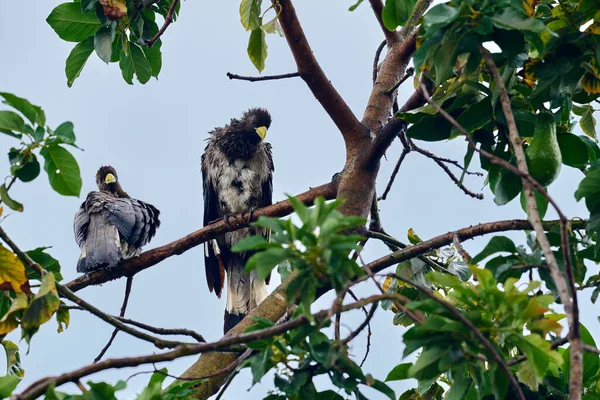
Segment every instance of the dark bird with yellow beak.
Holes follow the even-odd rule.
[[[132,198],[121,188],[115,168],[109,166],[101,166],[96,175],[96,181],[99,191],[91,191],[75,215],[74,224],[75,240],[82,250],[77,266],[77,272],[84,273],[106,268],[116,267],[122,259],[134,257],[140,254],[143,246],[153,238],[160,225],[159,212],[153,205]]]
[[[271,124],[271,117],[267,110],[260,108],[251,108],[238,119],[232,119],[229,125],[211,130],[206,148],[201,160],[202,168],[204,200],[204,226],[224,217],[226,223],[229,215],[248,212],[250,217],[254,209],[272,204],[272,180],[274,168],[270,144],[264,141],[267,131]],[[205,243],[205,265],[207,281],[210,291],[221,297],[226,271],[227,275],[227,298],[224,327],[224,332],[228,331],[240,321],[268,295],[265,281],[259,279],[256,272],[244,273],[245,264],[252,252],[234,253],[230,251],[231,247],[242,239],[252,234],[250,228],[244,228],[233,232],[228,232],[211,241]],[[256,234],[268,235],[268,231],[257,227]]]

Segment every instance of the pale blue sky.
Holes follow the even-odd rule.
[[[275,166],[274,201],[326,182],[344,165],[343,140],[301,79],[256,83],[230,81],[225,74],[257,75],[246,54],[247,34],[239,23],[238,1],[203,2],[183,1],[180,18],[163,36],[163,68],[158,81],[130,86],[123,81],[117,65],[106,65],[94,54],[72,88],[67,88],[63,64],[74,44],[61,41],[44,20],[58,1],[0,2],[0,89],[26,98],[45,109],[51,128],[67,120],[74,122],[78,145],[85,151],[74,151],[82,171],[83,185],[82,198],[62,197],[51,190],[44,172],[34,183],[17,183],[10,193],[25,205],[25,213],[13,213],[3,221],[3,227],[23,250],[52,245],[51,254],[61,262],[65,282],[79,276],[75,271],[78,249],[72,234],[72,219],[84,195],[95,187],[94,175],[99,165],[110,164],[116,168],[123,186],[132,196],[150,202],[161,210],[162,225],[148,249],[172,241],[202,227],[202,204],[200,158],[208,131],[253,106],[268,107],[274,119],[267,138],[273,145]],[[466,183],[474,192],[482,189],[486,197],[482,202],[465,196],[433,162],[416,154],[408,155],[388,200],[380,204],[385,228],[402,241],[411,227],[424,239],[479,222],[525,217],[517,201],[498,208],[482,178],[467,178]],[[354,111],[361,118],[371,87],[371,69],[373,53],[383,36],[366,2],[353,13],[346,10],[354,1],[296,1],[297,12],[314,51],[325,72]],[[191,328],[213,341],[221,336],[224,302],[207,291],[201,246],[141,273],[135,277],[127,316],[156,326]],[[69,371],[91,362],[106,342],[113,328],[84,312],[73,311],[69,329],[57,335],[55,321],[47,323],[32,340],[30,355],[21,354],[26,376],[20,388],[44,376]],[[392,314],[379,310],[374,319],[371,353],[364,369],[381,380],[402,358],[401,334],[405,329],[391,325]],[[565,166],[561,176],[549,189],[569,217],[586,217],[585,205],[575,202],[573,193],[583,174]],[[81,290],[78,294],[107,313],[117,314],[121,305],[125,283],[124,279]],[[296,71],[285,39],[270,35],[265,74],[278,74]],[[225,399],[250,398],[260,400],[273,384],[270,375],[247,394],[251,381],[249,373],[242,373],[226,391]],[[106,357],[117,357],[147,354],[156,351],[151,345],[120,333]],[[437,154],[462,160],[467,145],[460,139],[444,143],[423,145]],[[382,192],[401,149],[400,143],[394,143],[383,162],[378,186]],[[598,339],[600,331],[591,303],[582,295],[582,319]],[[85,379],[117,382],[144,368],[107,371]],[[149,376],[133,378],[120,398],[131,399],[148,382]],[[169,372],[176,375],[186,369],[196,358],[190,357],[168,364]],[[368,261],[384,254],[385,248],[377,243],[369,243],[364,255]],[[464,247],[474,254],[483,247],[489,238],[466,242]],[[362,360],[365,334],[354,340],[353,353]],[[15,140],[1,136],[0,151],[6,153]],[[401,87],[401,99],[405,99],[413,92],[410,80]],[[413,383],[392,383],[398,395]],[[330,306],[331,296],[318,301],[315,310]],[[8,172],[8,159],[0,156],[0,171]],[[345,320],[354,327],[361,317],[358,313]],[[524,233],[507,233],[511,237],[524,243]],[[373,293],[374,287],[365,284],[358,293]],[[76,387],[67,385],[60,389],[76,391]],[[327,387],[323,380],[317,380],[320,389]],[[18,333],[8,337],[18,342]],[[366,391],[375,399],[382,396]],[[5,360],[0,356],[0,371]]]

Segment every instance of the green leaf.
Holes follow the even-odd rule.
[[[451,134],[452,125],[443,117],[437,115],[430,117],[425,117],[409,127],[406,134],[412,138],[427,141],[439,141],[448,139]]]
[[[68,121],[58,126],[54,131],[54,135],[58,137],[62,143],[70,144],[74,144],[75,142],[74,126],[72,122]]]
[[[416,0],[386,0],[382,13],[382,19],[386,28],[391,31],[395,31],[398,26],[403,26],[411,15],[416,2]]]
[[[502,29],[513,29],[522,31],[541,32],[547,28],[542,21],[527,16],[522,9],[518,9],[514,7],[502,7],[491,18],[495,26]]]
[[[27,251],[26,254],[43,268],[47,271],[53,273],[57,281],[61,281],[63,278],[60,272],[61,268],[59,263],[60,262],[44,251],[49,247],[40,247],[33,250]],[[39,274],[35,271],[29,270],[28,275],[29,279],[40,279]]]
[[[105,26],[98,30],[94,37],[94,47],[95,51],[99,58],[107,64],[111,63],[112,55],[112,43],[114,39],[115,35],[115,30],[113,24],[110,26]]]
[[[582,116],[579,122],[581,128],[585,134],[594,139],[596,139],[596,120],[593,115],[593,111],[592,107],[588,106]]]
[[[150,64],[153,77],[157,78],[162,68],[162,54],[161,50],[162,42],[159,38],[159,40],[155,42],[153,46],[149,48],[147,47],[143,47],[144,53],[147,59]]]
[[[262,23],[260,20],[261,6],[262,0],[242,0],[240,6],[239,10],[241,23],[247,31],[255,30],[260,27]]]
[[[133,69],[139,82],[142,84],[144,84],[148,82],[152,76],[152,68],[149,62],[140,46],[130,41],[130,51]]]
[[[476,264],[491,255],[500,252],[516,253],[516,247],[513,242],[509,238],[502,236],[494,236],[482,251],[478,254],[472,259],[472,264]]]
[[[557,140],[560,148],[563,164],[578,168],[583,168],[587,163],[589,158],[588,147],[586,143],[576,135],[569,133],[558,136]]]
[[[600,367],[600,359],[598,355],[590,352],[583,352],[583,382],[585,387],[587,383],[592,382],[597,375],[598,370]],[[593,337],[588,330],[583,324],[580,324],[580,333],[582,342],[593,347],[597,347]],[[570,372],[570,346],[562,353],[563,363],[562,370],[568,383]]]
[[[259,278],[264,280],[270,273],[273,268],[278,264],[284,261],[292,255],[291,251],[280,247],[276,247],[254,254],[248,261],[245,268],[245,271],[249,271],[256,268]]]
[[[540,219],[544,218],[548,208],[548,200],[536,190],[533,188],[536,201],[537,208],[538,210]],[[527,203],[526,197],[524,191],[522,191],[520,197],[520,203],[522,208],[525,213],[529,216],[529,209]]]
[[[67,86],[71,88],[76,78],[78,78],[86,63],[89,57],[94,50],[94,37],[89,37],[79,43],[73,48],[66,61],[65,72],[67,79]]]
[[[82,11],[89,11],[93,10],[98,0],[81,0],[81,7]]]
[[[68,328],[70,321],[70,314],[69,309],[60,306],[56,313],[56,319],[58,324],[57,333],[61,333],[66,329]]]
[[[456,7],[452,7],[446,4],[438,4],[430,9],[423,17],[423,25],[426,30],[434,29],[438,29],[439,27],[444,26],[453,21],[458,13],[458,9]]]
[[[121,68],[123,78],[128,84],[133,85],[134,69],[133,60],[130,53],[126,53],[124,49],[122,49],[119,64],[120,70]]]
[[[0,96],[1,96],[5,99],[4,103],[14,108],[19,111],[33,124],[37,124],[41,126],[45,125],[46,118],[44,112],[41,107],[32,104],[27,100],[6,92],[0,92]]]
[[[12,393],[15,389],[20,381],[20,378],[14,375],[8,375],[0,378],[0,398],[9,398]]]
[[[0,111],[0,129],[3,130],[14,131],[24,133],[29,133],[30,131],[22,118],[17,113],[10,111]]]
[[[416,363],[409,368],[409,376],[422,380],[432,378],[436,376],[441,372],[438,367],[438,361],[450,351],[450,348],[430,347],[423,350],[416,362]]]
[[[89,37],[94,35],[101,26],[101,22],[94,11],[82,12],[81,3],[71,2],[61,4],[54,8],[46,20],[62,40],[73,42],[80,42]]]
[[[6,355],[7,375],[13,375],[22,378],[24,375],[24,370],[21,365],[19,350],[18,346],[14,342],[7,340],[3,340],[2,345],[4,348]]]
[[[263,246],[268,243],[264,237],[256,235],[258,236],[252,236],[244,238],[235,244],[231,249],[231,251],[236,252],[244,252],[250,250],[254,250],[266,248]]]
[[[364,1],[362,0],[358,0],[356,3],[349,8],[349,11],[353,11],[357,9],[356,8]]]
[[[411,378],[408,373],[413,364],[411,363],[402,363],[393,368],[388,374],[385,380],[386,382],[391,381],[403,380]]]
[[[575,197],[578,202],[585,197],[589,200],[589,199],[593,199],[593,204],[588,202],[588,209],[590,209],[598,202],[600,193],[600,169],[594,169],[596,170],[589,171],[586,176],[579,185],[579,186],[575,193]]]
[[[60,304],[60,300],[56,289],[54,277],[53,273],[46,273],[41,280],[41,285],[38,292],[33,299],[24,314],[21,320],[21,324],[24,329],[30,329],[37,328],[50,319],[59,308]]]
[[[251,61],[260,73],[264,70],[265,64],[266,59],[268,54],[267,50],[266,37],[266,33],[260,28],[252,29],[249,39],[248,45],[247,52]]]
[[[10,208],[16,211],[22,212],[24,208],[22,204],[12,199],[9,195],[5,184],[3,184],[0,188],[0,200]]]
[[[461,368],[455,375],[454,383],[451,386],[448,392],[444,398],[444,400],[464,400],[468,392],[471,387],[473,380],[466,372],[464,368]]]
[[[297,198],[293,196],[287,196],[295,212],[303,223],[309,222],[310,214],[308,207],[301,201]]]
[[[79,166],[71,153],[62,147],[56,144],[46,146],[39,152],[45,158],[44,169],[48,174],[51,187],[59,194],[67,196],[79,196],[81,191],[82,183]]]
[[[482,100],[469,106],[459,117],[457,121],[467,132],[471,133],[484,126],[492,119],[492,110],[490,98],[488,96]],[[459,133],[457,129],[452,127],[452,133],[457,134]]]
[[[503,170],[499,180],[495,188],[494,192],[495,196],[494,201],[497,205],[505,205],[511,201],[521,192],[522,188],[522,181],[520,177],[507,170]]]

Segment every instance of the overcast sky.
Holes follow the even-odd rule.
[[[49,126],[54,128],[64,121],[73,121],[80,151],[74,151],[82,171],[83,187],[81,198],[60,196],[51,189],[44,171],[33,183],[16,183],[10,194],[25,205],[25,213],[13,213],[3,221],[3,228],[23,250],[52,245],[51,254],[60,261],[65,282],[78,277],[75,268],[79,252],[72,233],[73,216],[87,192],[95,189],[94,174],[100,165],[110,164],[117,169],[123,188],[134,197],[151,203],[161,210],[162,226],[148,248],[166,244],[202,227],[202,195],[200,160],[208,130],[225,124],[251,106],[269,108],[274,121],[266,139],[273,145],[275,168],[273,199],[277,201],[328,181],[344,164],[343,138],[300,78],[258,83],[230,81],[225,74],[257,75],[246,53],[248,35],[238,20],[239,1],[187,1],[182,4],[180,17],[163,36],[163,68],[158,79],[145,84],[126,85],[116,64],[106,65],[94,54],[73,87],[68,89],[64,72],[65,60],[74,44],[61,41],[44,19],[60,1],[0,1],[0,90],[13,93],[45,108]],[[411,227],[424,239],[481,222],[525,217],[517,201],[498,208],[482,178],[467,178],[468,188],[485,193],[483,202],[464,195],[432,161],[411,153],[404,163],[388,200],[380,204],[386,230],[403,241]],[[313,49],[326,74],[360,118],[371,90],[371,68],[374,51],[383,36],[366,1],[355,13],[346,10],[354,1],[296,1],[298,15]],[[194,329],[211,341],[221,337],[225,301],[208,292],[204,274],[202,247],[198,247],[136,275],[126,316],[156,326]],[[113,328],[84,312],[72,311],[70,328],[58,335],[55,320],[44,325],[33,339],[29,356],[25,342],[20,343],[25,377],[19,389],[42,377],[69,371],[92,362],[107,340]],[[379,310],[374,318],[371,352],[364,369],[381,380],[402,358],[401,328],[391,325],[392,313]],[[564,166],[560,178],[548,189],[569,217],[587,217],[585,205],[574,201],[573,194],[583,175],[578,171]],[[123,279],[77,292],[81,297],[108,313],[119,314],[125,283]],[[265,75],[295,72],[294,61],[283,37],[269,36]],[[273,385],[270,375],[246,394],[252,382],[249,373],[240,374],[223,397],[261,399]],[[121,333],[105,357],[143,355],[155,351],[151,345]],[[466,146],[461,138],[450,142],[423,145],[437,154],[462,160]],[[382,165],[378,186],[381,193],[402,148],[395,142]],[[84,380],[116,382],[150,366],[133,369],[105,371]],[[581,297],[583,319],[596,338],[600,338],[600,330],[587,294]],[[149,374],[133,378],[119,397],[130,400],[147,384]],[[180,374],[197,358],[188,357],[168,364],[170,374]],[[370,242],[364,254],[367,261],[384,254],[385,247]],[[360,361],[364,355],[365,334],[354,340],[352,351]],[[489,237],[464,243],[467,250],[475,254],[489,241]],[[411,79],[401,87],[401,103],[413,92]],[[414,383],[402,382],[391,384],[398,396]],[[1,136],[0,151],[7,152],[15,139]],[[1,157],[0,173],[8,174],[8,157]],[[315,310],[330,306],[331,296],[318,301]],[[505,234],[524,244],[524,233]],[[360,314],[344,321],[355,327]],[[362,294],[373,293],[373,286],[360,288]],[[61,390],[77,392],[76,386],[64,385]],[[318,380],[318,389],[327,388],[327,382]],[[374,391],[366,391],[374,399],[382,397]],[[8,338],[18,342],[18,332]],[[280,280],[276,277],[270,286],[275,287]],[[5,360],[0,356],[0,372]]]

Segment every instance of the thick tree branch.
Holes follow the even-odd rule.
[[[285,79],[294,77],[298,77],[301,75],[297,72],[290,73],[278,75],[262,76],[254,77],[256,76],[243,76],[235,74],[229,72],[225,75],[231,80],[240,80],[252,82]]]
[[[302,28],[291,0],[273,0],[273,4],[280,7],[279,20],[289,46],[297,65],[298,72],[309,88],[343,135],[347,151],[352,148],[354,142],[368,140],[369,138],[368,130],[360,123],[347,104],[332,84],[325,74],[314,55]]]
[[[145,252],[138,257],[124,261],[118,268],[93,272],[80,277],[66,284],[65,287],[75,292],[90,285],[95,285],[126,276],[132,276],[143,270],[155,265],[164,260],[174,255],[179,255],[225,232],[236,230],[249,225],[247,218],[239,214],[229,219],[230,228],[222,221],[216,222],[171,243]],[[282,217],[294,211],[288,199],[263,208],[253,211],[251,222],[255,221],[261,216]],[[322,196],[329,200],[335,198],[336,192],[335,184],[329,183],[311,189],[296,196],[303,202],[310,205],[316,197]]]

